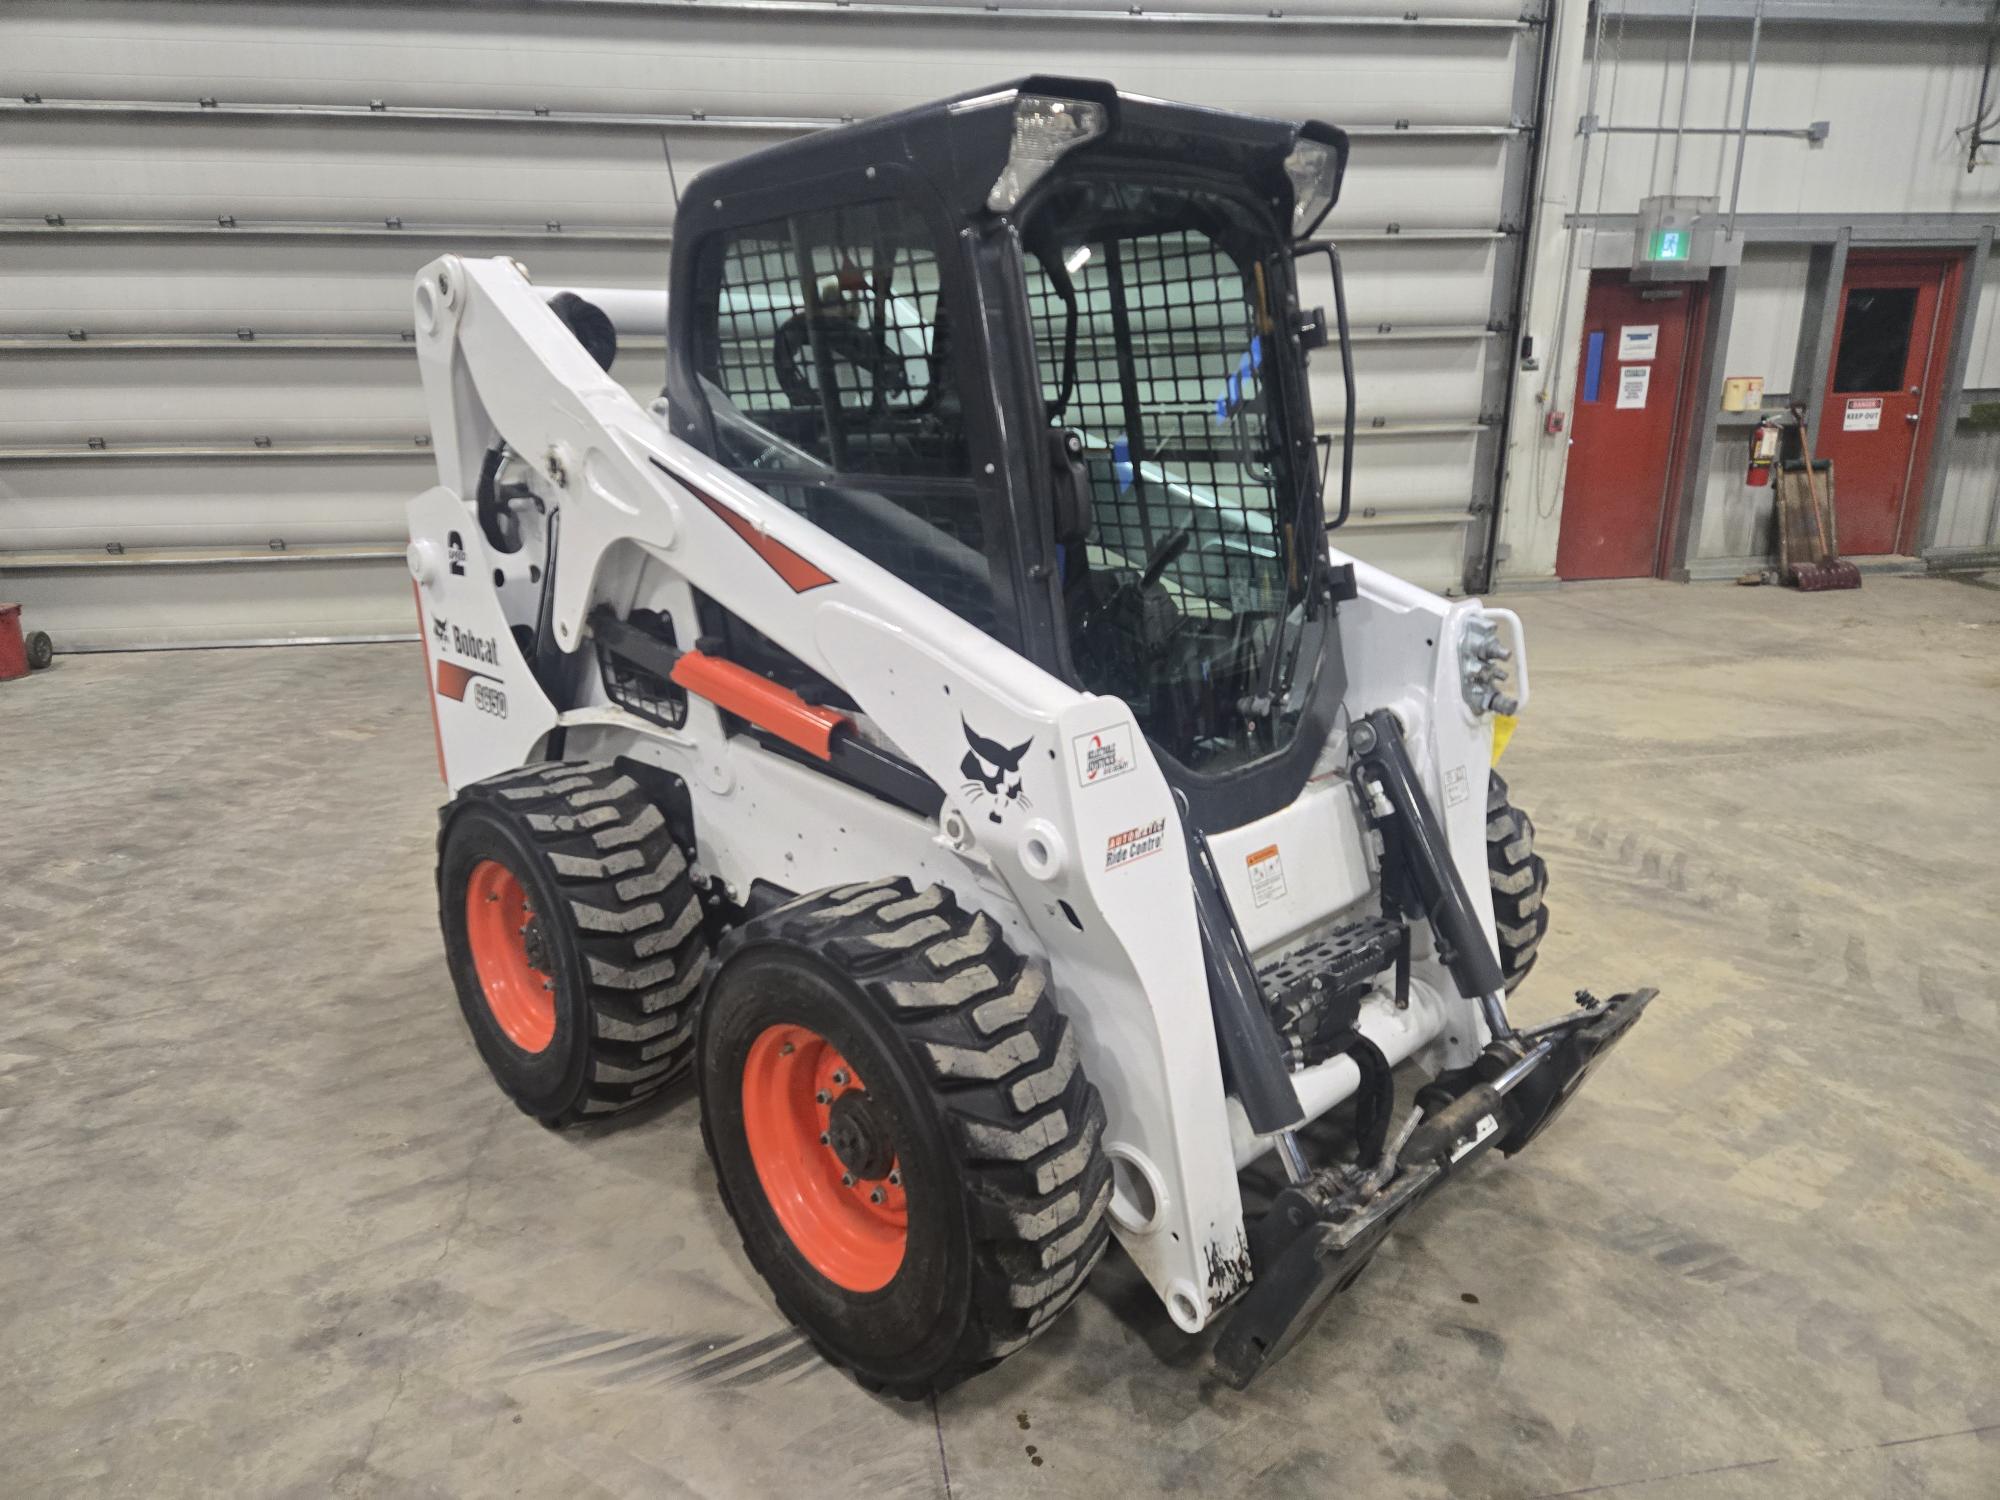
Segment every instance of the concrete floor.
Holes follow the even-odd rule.
[[[556,1136],[520,1117],[486,1079],[455,1010],[434,927],[430,848],[438,789],[416,646],[73,657],[0,695],[0,1495],[605,1496],[1320,1494],[1366,1497],[1989,1497],[2000,1494],[2000,980],[1991,944],[2000,865],[2000,589],[1888,576],[1854,594],[1617,585],[1519,597],[1534,646],[1535,702],[1504,764],[1553,867],[1555,927],[1522,1004],[1549,1013],[1576,988],[1658,983],[1665,995],[1559,1125],[1521,1159],[1491,1165],[1420,1213],[1300,1348],[1247,1395],[1223,1389],[1115,1253],[1051,1337],[932,1407],[877,1401],[819,1363],[780,1322],[725,1225],[685,1092],[622,1128]]]

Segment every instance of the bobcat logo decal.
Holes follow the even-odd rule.
[[[1018,803],[1024,807],[1032,805],[1021,789],[1020,764],[1033,742],[1032,738],[1010,748],[979,734],[961,717],[961,725],[970,749],[961,764],[961,771],[968,778],[963,788],[975,803],[984,798],[990,802],[988,814],[991,823],[1001,824],[1003,810],[1009,803]]]

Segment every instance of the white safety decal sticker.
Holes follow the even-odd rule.
[[[1105,865],[1107,871],[1122,868],[1138,860],[1159,852],[1164,845],[1165,819],[1156,819],[1150,823],[1115,834],[1107,842]]]
[[[1465,1141],[1454,1150],[1450,1159],[1453,1163],[1458,1161],[1495,1133],[1498,1129],[1496,1117],[1489,1114],[1480,1119],[1471,1138]]]
[[[1652,369],[1650,365],[1620,366],[1616,408],[1621,410],[1643,409],[1647,403]]]
[[[1453,807],[1463,804],[1470,796],[1469,782],[1464,767],[1454,767],[1447,770],[1444,780],[1444,788],[1447,805]]]
[[[1250,854],[1245,858],[1254,906],[1261,907],[1288,894],[1278,845],[1272,844]]]
[[[1072,737],[1073,756],[1079,786],[1092,786],[1132,770],[1135,766],[1131,753],[1131,725],[1121,723]]]
[[[1650,361],[1654,359],[1659,345],[1660,324],[1650,325],[1624,325],[1620,326],[1617,358],[1621,361]]]
[[[1884,400],[1878,398],[1848,398],[1845,403],[1843,419],[1843,431],[1880,431]]]

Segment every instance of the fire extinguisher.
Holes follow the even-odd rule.
[[[1745,479],[1746,484],[1753,487],[1766,487],[1771,483],[1770,476],[1780,448],[1780,425],[1772,418],[1766,417],[1753,429],[1748,467]]]

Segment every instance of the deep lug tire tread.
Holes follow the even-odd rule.
[[[529,765],[465,787],[445,811],[439,836],[440,866],[458,814],[477,807],[513,825],[539,853],[566,909],[541,916],[565,922],[580,960],[579,972],[557,983],[576,983],[589,1024],[586,1059],[574,1095],[553,1108],[520,1106],[554,1128],[603,1119],[639,1104],[668,1084],[693,1056],[698,990],[708,962],[708,946],[687,856],[670,834],[662,812],[633,778],[608,761],[560,761]],[[441,905],[455,897],[440,887]]]
[[[1550,920],[1546,902],[1548,872],[1544,860],[1534,851],[1534,826],[1528,815],[1512,804],[1507,784],[1496,772],[1490,773],[1486,831],[1489,872],[1500,962],[1507,992],[1512,993],[1532,970]]]
[[[722,943],[721,962],[751,944],[782,941],[818,953],[850,979],[904,1040],[925,1081],[956,1167],[973,1248],[970,1306],[956,1349],[939,1368],[889,1380],[858,1367],[820,1337],[780,1284],[771,1283],[782,1312],[814,1342],[824,1357],[870,1389],[913,1400],[953,1385],[1033,1341],[1076,1298],[1110,1241],[1111,1165],[1102,1148],[1106,1114],[1100,1096],[1084,1075],[1070,1025],[1053,1004],[1045,965],[1016,955],[991,917],[964,911],[941,885],[916,892],[906,878],[839,886],[804,896],[747,924]],[[725,1205],[751,1253],[744,1215],[714,1144],[704,1068],[703,1130]]]

